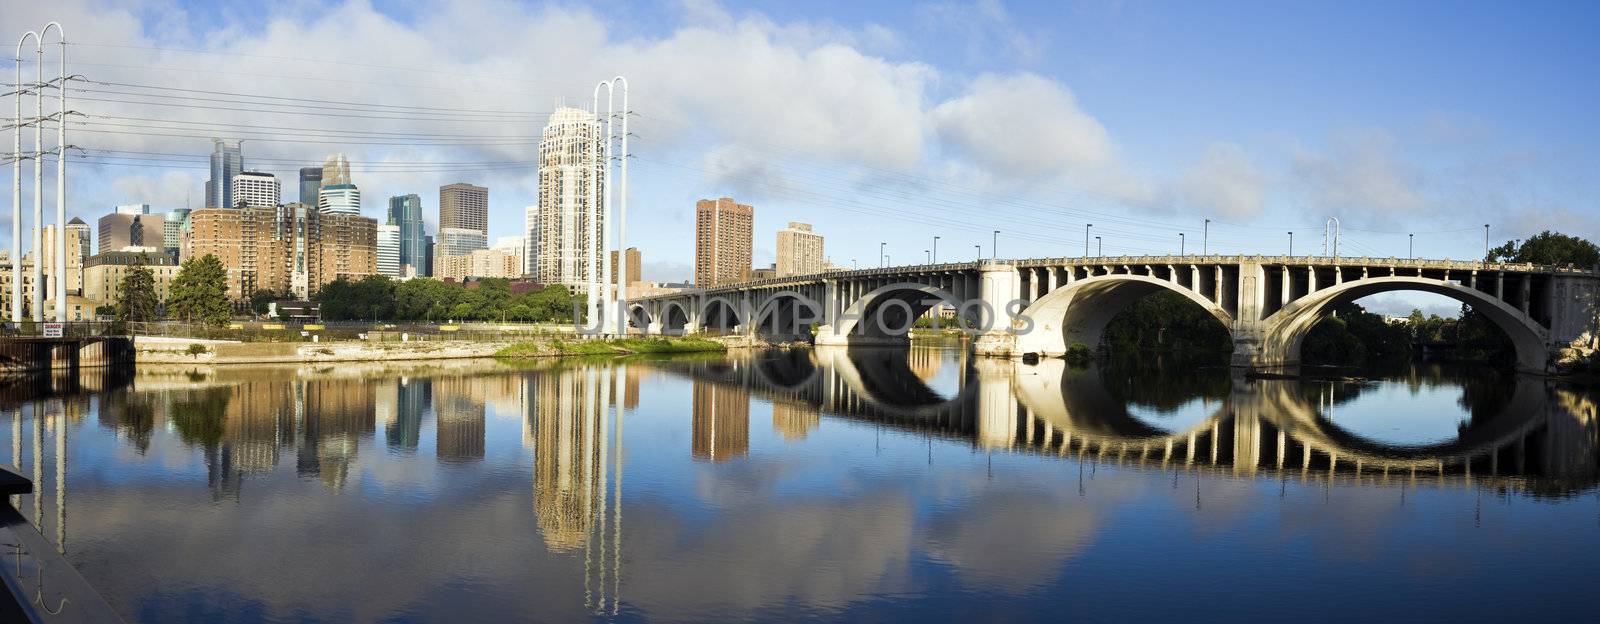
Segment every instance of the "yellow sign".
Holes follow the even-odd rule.
[[[303,326],[304,330],[312,331],[321,330],[325,329],[324,325],[320,324],[307,324]]]
[[[229,329],[244,329],[244,323],[229,323],[227,327]]]
[[[285,325],[278,323],[267,323],[262,325],[262,330],[280,330],[285,329]]]
[[[457,325],[439,325],[439,331],[444,332],[454,332],[459,330],[461,328]]]

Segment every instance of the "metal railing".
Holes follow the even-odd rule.
[[[78,339],[128,335],[127,328],[122,323],[102,321],[37,322],[25,321],[21,323],[8,323],[0,324],[0,337],[19,338],[47,338]]]

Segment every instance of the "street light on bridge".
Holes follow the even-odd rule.
[[[937,263],[937,244],[941,236],[933,236],[933,243],[930,256],[930,264]]]
[[[998,230],[994,230],[992,238],[991,255],[991,259],[997,259],[997,244],[998,234],[1001,232]]]
[[[1180,243],[1180,256],[1186,255],[1185,248],[1185,234],[1181,232],[1179,233]]]
[[[924,250],[925,252],[925,257],[927,261],[930,266],[932,263],[932,259],[931,252],[928,250]]]
[[[886,244],[885,242],[880,242],[880,268],[888,266],[886,260],[887,256],[885,252]]]
[[[981,261],[981,245],[975,244],[974,247],[976,251],[976,260]]]
[[[1414,259],[1414,234],[1408,234],[1408,259]]]
[[[1485,266],[1490,260],[1490,242],[1489,244],[1490,236],[1490,224],[1484,224],[1484,241],[1485,247],[1484,262]]]
[[[1210,219],[1204,219],[1203,231],[1202,254],[1203,256],[1208,254],[1208,236]]]
[[[1084,253],[1084,257],[1088,257],[1090,234],[1090,229],[1092,228],[1092,224],[1086,224],[1085,229]]]
[[[1096,257],[1103,257],[1103,253],[1102,240],[1100,236],[1095,236],[1096,248]]]
[[[1293,231],[1288,231],[1288,255],[1293,258]]]

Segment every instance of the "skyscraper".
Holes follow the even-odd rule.
[[[488,248],[486,235],[479,230],[459,228],[445,228],[441,227],[438,232],[437,242],[439,255],[450,255],[454,256],[469,255],[474,251]]]
[[[547,284],[562,284],[577,290],[588,283],[590,263],[599,260],[594,257],[594,235],[602,228],[596,208],[604,202],[599,193],[605,165],[595,157],[602,143],[591,113],[577,108],[561,107],[552,114],[540,140],[538,206],[527,215],[536,222],[528,234],[535,256],[531,273],[538,281]]]
[[[621,276],[617,269],[619,257],[618,251],[614,250],[610,252],[610,259],[613,275],[613,283],[617,283],[617,278],[625,278],[620,283],[627,285],[641,281],[641,255],[638,247],[629,247],[625,250],[626,270],[627,276]]]
[[[304,167],[299,170],[299,202],[308,205],[316,205],[318,201],[318,194],[320,190],[323,173],[323,167]]]
[[[130,214],[119,209],[117,212],[103,216],[98,220],[99,239],[97,253],[123,250],[129,247],[138,247],[156,251],[163,250],[165,241],[165,228],[162,216],[147,214]]]
[[[491,249],[514,258],[516,265],[511,275],[521,275],[525,273],[526,261],[525,257],[526,243],[526,236],[502,236],[497,238]]]
[[[440,187],[439,214],[439,228],[471,229],[487,233],[487,197],[488,189],[467,183],[455,183]]]
[[[522,269],[524,275],[531,275],[537,277],[537,260],[540,247],[538,237],[539,210],[538,203],[525,207],[523,268]]]
[[[91,229],[89,225],[79,217],[73,217],[66,227],[67,231],[77,237],[81,257],[79,261],[86,261],[93,252],[91,245]]]
[[[790,222],[787,227],[777,232],[777,242],[776,275],[782,277],[796,275],[808,275],[822,272],[826,265],[823,253],[823,237],[813,232],[810,223]]]
[[[246,206],[236,210],[213,209],[194,210],[190,215],[191,226],[189,235],[185,237],[183,255],[187,257],[217,256],[228,272],[229,298],[243,298],[258,290],[289,291],[297,298],[307,298],[324,284],[340,278],[356,279],[376,273],[376,220],[356,215],[322,213],[313,207],[298,203],[280,206]]]
[[[753,207],[735,202],[730,198],[697,201],[695,286],[703,288],[747,280],[751,269],[752,247]]]
[[[214,207],[233,208],[233,183],[235,177],[243,172],[242,146],[240,141],[233,141],[231,147],[227,141],[214,137],[214,149],[210,161],[210,178],[206,184],[206,207]]]
[[[387,224],[377,226],[376,237],[377,270],[379,274],[395,278],[405,277],[404,273],[399,260],[400,248],[400,233],[401,227],[397,225]]]
[[[253,171],[241,172],[233,178],[231,194],[232,201],[229,207],[239,207],[245,205],[263,207],[276,207],[281,201],[281,187],[279,182],[273,174]]]
[[[318,194],[317,206],[320,211],[326,213],[349,214],[360,214],[361,198],[359,189],[353,184],[343,183],[345,184],[324,184]]]
[[[163,227],[163,251],[175,259],[180,259],[182,233],[182,229],[191,211],[189,208],[173,209],[165,215]]]
[[[332,185],[353,184],[348,160],[343,153],[333,153],[328,156],[322,169],[320,177],[323,189]]]
[[[401,271],[405,272],[405,267],[411,267],[411,273],[418,275],[427,275],[426,266],[425,228],[420,197],[414,193],[401,196],[391,197],[389,201],[388,224],[399,226],[399,250],[398,261]]]

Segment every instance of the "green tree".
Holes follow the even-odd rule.
[[[285,299],[289,297],[280,297],[279,293],[274,292],[266,289],[259,289],[250,295],[249,303],[251,311],[258,316],[266,315],[269,310],[269,305],[280,298]]]
[[[124,277],[120,285],[120,297],[115,310],[116,320],[120,323],[153,321],[159,318],[159,302],[155,290],[153,272],[147,267],[140,265],[132,267]]]
[[[397,318],[396,296],[399,288],[393,280],[384,275],[369,275],[355,282],[343,277],[323,285],[311,298],[319,303],[322,318],[328,320],[372,320]]]
[[[185,261],[171,284],[168,308],[173,317],[191,323],[197,322],[218,325],[226,323],[230,316],[230,306],[227,296],[227,271],[215,255],[208,254],[200,258]]]
[[[1600,246],[1582,238],[1546,230],[1521,242],[1511,241],[1491,250],[1489,255],[1491,260],[1507,262],[1524,262],[1538,264],[1563,266],[1568,265],[1583,268],[1590,268],[1600,265]]]

